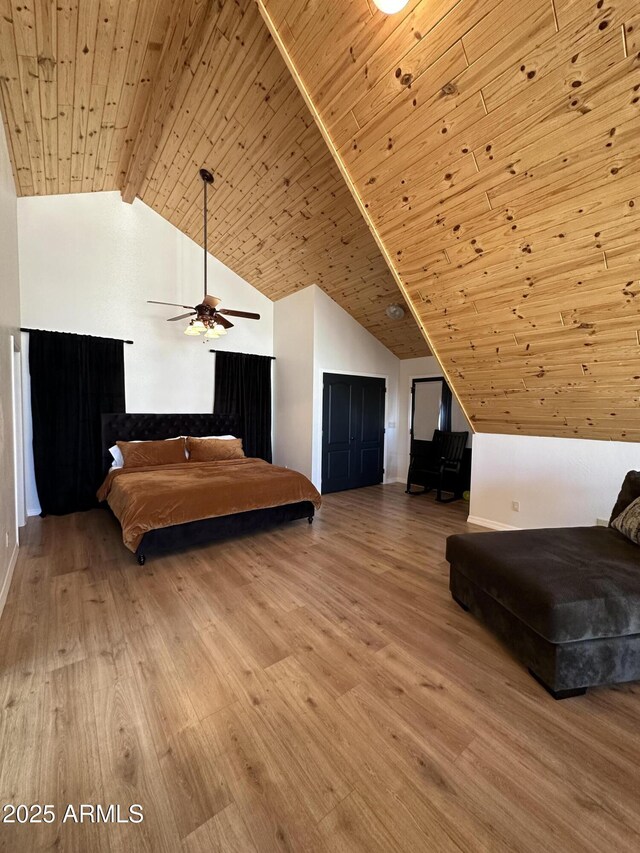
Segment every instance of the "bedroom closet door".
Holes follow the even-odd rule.
[[[325,493],[374,485],[382,482],[384,471],[384,457],[385,379],[337,374],[324,374],[322,452],[322,492]]]

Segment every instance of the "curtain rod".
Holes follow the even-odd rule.
[[[222,350],[210,349],[209,352],[214,353],[220,352],[227,353],[235,355],[258,355],[256,354],[252,354],[237,352],[233,352],[226,350]],[[258,356],[260,357],[264,357],[268,358],[272,360],[276,360],[276,356]]]
[[[48,331],[46,330],[36,330],[28,328],[21,327],[19,331],[26,333],[30,333],[36,331]],[[121,340],[122,343],[131,345],[135,342],[132,340]],[[113,340],[118,341],[121,339],[101,338],[107,340]],[[98,336],[86,335],[92,337],[96,337],[100,338],[103,336]],[[77,333],[63,333],[66,334],[79,334]]]

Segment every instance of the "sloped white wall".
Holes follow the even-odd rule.
[[[16,491],[14,433],[14,400],[13,375],[14,345],[16,341],[20,323],[19,272],[17,226],[17,200],[4,129],[0,122],[0,364],[0,613],[4,605],[18,548],[16,509]]]
[[[273,302],[210,255],[208,266],[210,292],[221,297],[226,307],[261,313],[261,321],[238,319],[229,334],[212,342],[182,335],[187,321],[166,322],[167,318],[185,312],[181,309],[147,304],[148,299],[194,305],[203,294],[202,248],[140,201],[127,206],[116,192],[22,198],[18,200],[18,215],[22,326],[135,340],[134,346],[125,346],[127,409],[132,412],[211,412],[213,404],[215,356],[208,351],[212,348],[269,355],[273,354]],[[28,481],[28,508],[31,513],[38,511],[32,474]]]

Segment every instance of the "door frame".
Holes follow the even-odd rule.
[[[396,478],[389,478],[388,455],[388,449],[389,445],[387,427],[389,420],[390,392],[389,374],[373,373],[354,370],[334,369],[323,367],[317,370],[314,386],[314,419],[315,423],[312,453],[312,480],[320,491],[322,480],[322,435],[324,375],[329,374],[384,379],[387,391],[385,395],[384,422],[383,469],[383,484],[396,481]]]
[[[451,391],[445,378],[442,374],[437,376],[423,377],[411,377],[410,404],[409,429],[409,447],[410,451],[414,436],[415,397],[415,388],[417,384],[427,382],[442,382],[444,387],[449,388],[449,395],[448,412],[447,417],[449,421],[449,425],[442,426],[439,420],[437,429],[450,429],[451,423]]]
[[[19,542],[19,528],[24,526],[26,522],[26,509],[23,441],[23,401],[22,378],[22,354],[17,345],[16,339],[12,336],[12,420],[14,459],[16,526],[16,541]]]

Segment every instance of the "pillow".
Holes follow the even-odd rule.
[[[613,522],[636,498],[640,497],[640,471],[632,471],[627,472],[624,480],[610,519],[609,525],[613,527]]]
[[[197,436],[193,438],[211,439],[222,440],[232,440],[237,438],[232,435],[214,435],[210,436]]]
[[[231,435],[213,435],[211,436],[195,436],[198,438],[210,439],[223,440],[232,440],[236,438],[235,436]],[[189,451],[186,447],[186,451],[187,459],[189,456]],[[190,436],[184,436],[185,440]]]
[[[113,459],[112,463],[111,468],[120,468],[124,466],[124,461],[122,453],[120,449],[117,444],[109,448],[109,451]]]
[[[124,465],[124,459],[121,451],[117,443],[108,449],[113,459],[111,468],[122,468]],[[135,444],[144,443],[140,440],[136,440],[128,443]],[[184,437],[179,436],[169,440],[184,440]]]
[[[636,544],[640,544],[640,497],[638,497],[628,505],[613,521],[611,526],[620,532],[628,539]]]
[[[117,445],[123,455],[124,467],[130,468],[134,467],[157,466],[182,463],[186,462],[184,438],[155,441],[125,442],[118,441]]]
[[[201,462],[220,461],[241,458],[245,456],[242,446],[242,440],[237,438],[233,439],[203,438],[187,437],[187,447],[190,462]]]

